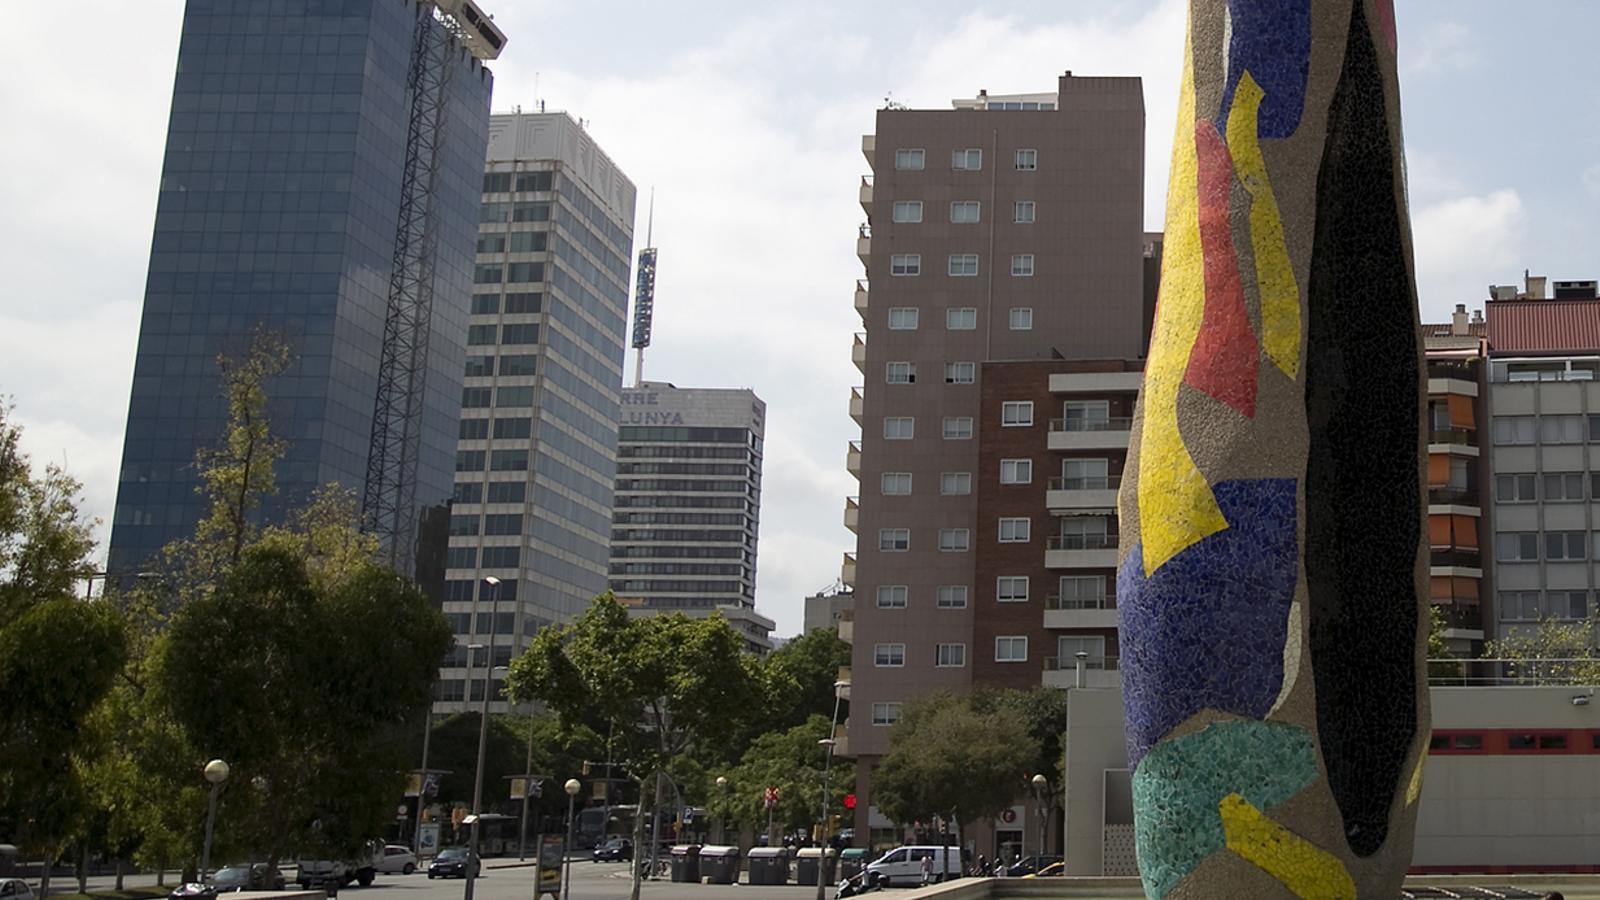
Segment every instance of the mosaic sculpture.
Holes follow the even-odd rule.
[[[1423,652],[1426,618],[1421,368],[1403,163],[1392,0],[1192,0],[1169,190],[1161,294],[1120,505],[1123,555],[1118,576],[1121,658],[1140,870],[1150,898],[1393,898],[1408,867],[1428,724]]]

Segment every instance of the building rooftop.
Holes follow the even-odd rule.
[[[1488,334],[1491,353],[1498,356],[1585,353],[1600,353],[1600,299],[1541,299],[1490,300],[1486,305]]]

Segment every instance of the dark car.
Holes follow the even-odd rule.
[[[467,877],[469,868],[474,878],[480,875],[480,860],[465,848],[453,847],[444,849],[430,862],[427,873],[428,878]]]
[[[285,880],[280,870],[262,863],[251,865],[237,865],[225,866],[211,876],[210,884],[218,892],[276,890],[284,890]]]
[[[603,861],[619,862],[632,860],[634,855],[632,840],[621,838],[612,838],[605,841],[593,851],[593,861],[597,863]]]
[[[1062,861],[1062,856],[1035,855],[1022,858],[1006,868],[1006,874],[1013,877],[1031,875],[1054,863]]]

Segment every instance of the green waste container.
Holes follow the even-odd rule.
[[[839,860],[840,872],[840,880],[851,878],[861,873],[868,861],[868,851],[863,848],[846,848],[840,854]]]

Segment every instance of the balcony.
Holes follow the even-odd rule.
[[[1047,538],[1045,565],[1051,569],[1114,569],[1117,564],[1118,537],[1113,534],[1090,534],[1086,535],[1060,535]]]
[[[848,443],[847,454],[847,471],[859,480],[861,471],[861,441],[852,441]]]
[[[1065,451],[1080,450],[1109,450],[1126,449],[1129,441],[1132,423],[1132,418],[1086,419],[1073,418],[1069,419],[1052,419],[1049,424],[1048,449]]]
[[[1119,393],[1137,393],[1142,387],[1143,372],[1134,372],[1096,372],[1051,374],[1049,378],[1049,389],[1052,394],[1094,394],[1099,395]]]
[[[864,224],[859,227],[858,236],[857,247],[856,251],[861,263],[865,268],[868,265],[871,253],[871,240],[870,227]]]
[[[867,281],[859,278],[856,283],[854,298],[854,305],[864,324],[866,320],[869,308],[869,289]]]
[[[851,388],[851,394],[849,402],[849,414],[859,427],[862,425],[864,413],[864,403],[863,388],[859,386]]]
[[[1454,546],[1432,546],[1430,550],[1430,562],[1431,574],[1440,576],[1449,575],[1477,578],[1482,578],[1481,558],[1478,548]]]
[[[1059,477],[1049,479],[1047,493],[1047,506],[1052,510],[1116,509],[1117,495],[1120,484],[1120,476],[1092,476],[1071,478]]]
[[[846,609],[841,611],[837,626],[837,633],[840,640],[846,643],[853,643],[853,610]],[[837,680],[849,680],[841,678]]]
[[[1460,361],[1432,360],[1427,363],[1428,393],[1433,396],[1453,394],[1474,397],[1479,396],[1478,382],[1479,378],[1477,365]]]
[[[853,338],[853,342],[851,352],[851,357],[852,361],[861,372],[865,375],[866,362],[866,337],[865,333],[856,333]]]
[[[843,525],[853,533],[856,533],[858,528],[859,510],[859,504],[858,497],[847,497],[843,518]]]
[[[1430,429],[1428,440],[1428,453],[1433,454],[1454,454],[1475,457],[1479,456],[1479,445],[1480,439],[1477,431],[1473,429],[1455,428]]]
[[[1430,506],[1453,506],[1478,508],[1481,504],[1479,492],[1475,487],[1462,487],[1450,485],[1429,485],[1428,490],[1428,501]]]
[[[1433,607],[1439,611],[1447,636],[1456,637],[1449,632],[1469,632],[1458,636],[1466,639],[1482,640],[1483,636],[1483,626],[1481,608],[1473,602],[1468,604],[1445,603],[1435,603]]]
[[[870,218],[872,212],[873,194],[873,182],[871,176],[862,176],[859,191],[859,201],[866,215]]]
[[[866,159],[869,166],[875,166],[875,135],[862,135],[861,146],[862,152]]]
[[[1117,659],[1113,657],[1091,657],[1083,661],[1083,688],[1107,689],[1120,687],[1120,673]],[[1078,660],[1074,657],[1058,657],[1047,657],[1044,662],[1043,684],[1054,688],[1068,688],[1078,686]]]
[[[845,586],[854,588],[856,576],[856,555],[852,553],[843,553],[843,559],[841,568],[840,581]]]
[[[1107,594],[1093,597],[1051,595],[1046,600],[1044,622],[1046,629],[1117,628],[1117,615],[1114,595]]]

